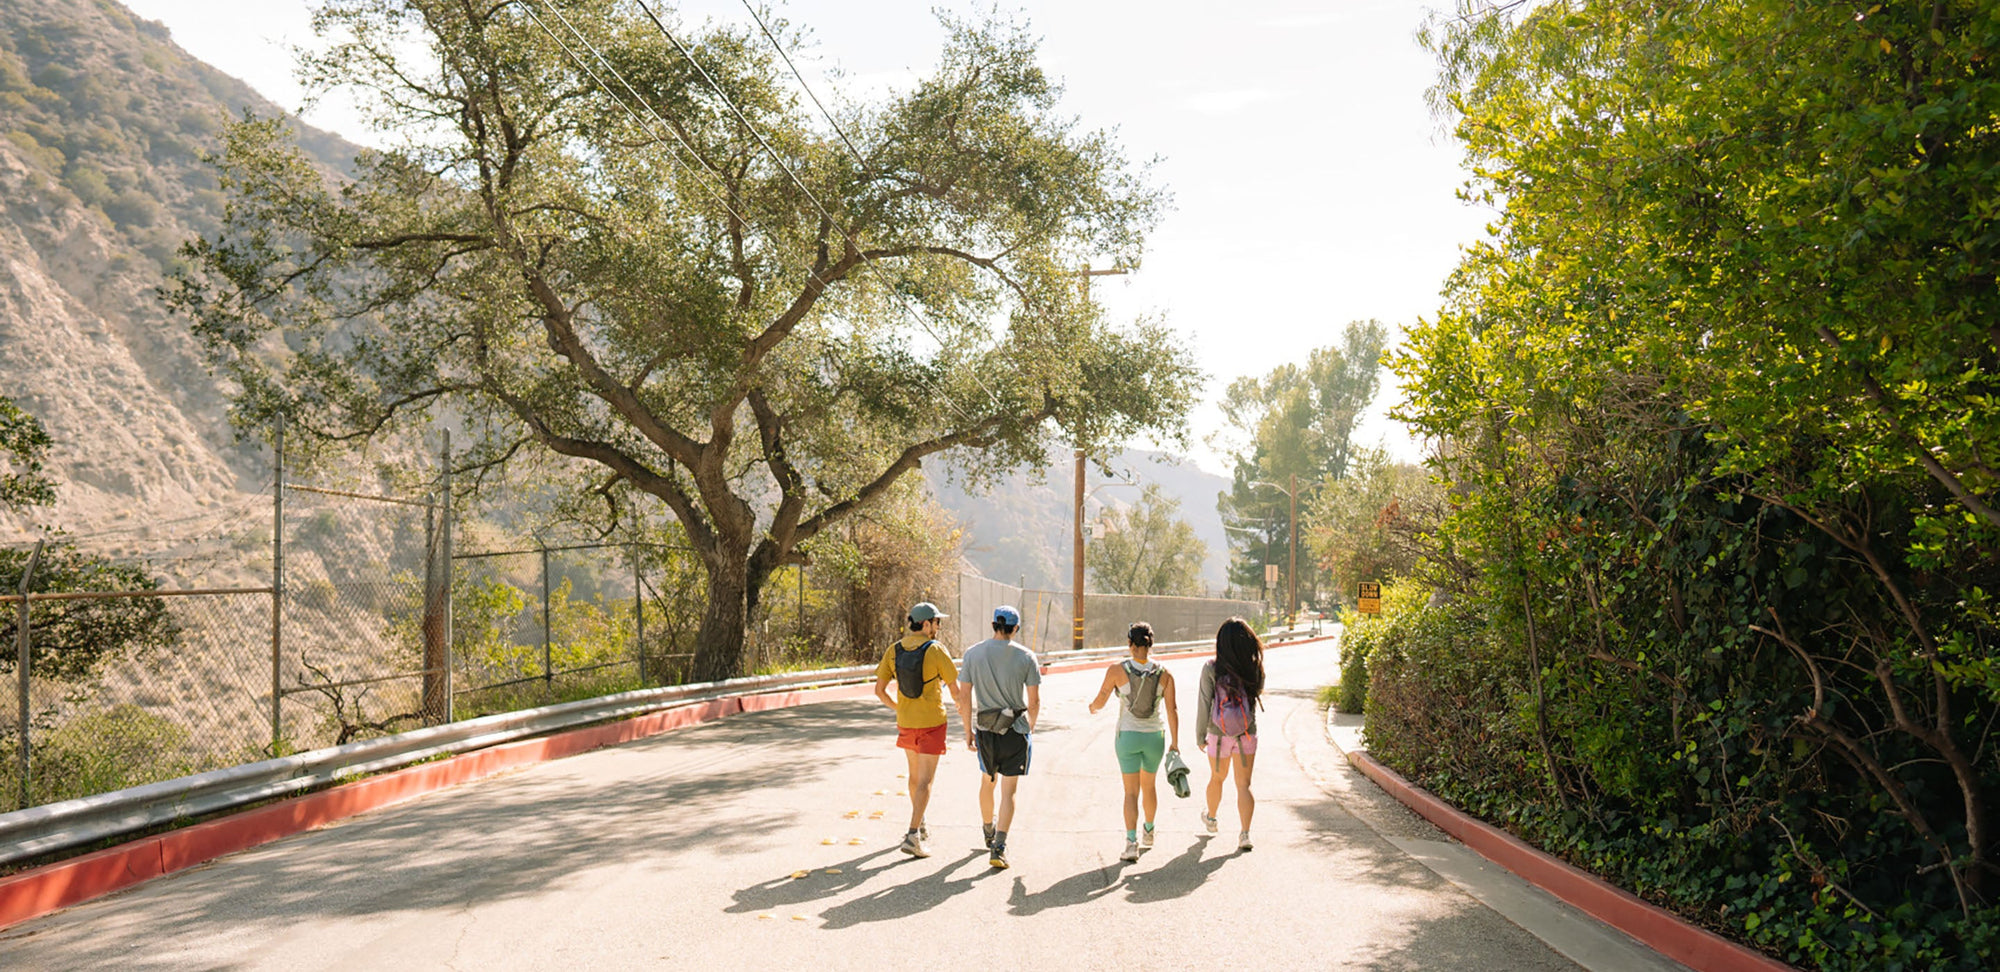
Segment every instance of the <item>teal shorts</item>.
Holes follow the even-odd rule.
[[[1165,753],[1167,735],[1162,731],[1118,731],[1115,740],[1115,750],[1122,774],[1128,774],[1141,772],[1156,773]]]

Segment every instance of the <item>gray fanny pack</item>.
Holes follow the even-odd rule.
[[[974,724],[978,730],[995,733],[1003,733],[1012,731],[1019,713],[1012,708],[982,709],[974,716]]]

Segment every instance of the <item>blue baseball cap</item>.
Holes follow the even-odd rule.
[[[909,614],[910,621],[919,623],[931,620],[949,617],[941,612],[935,605],[929,602],[920,602],[910,609]]]
[[[1012,627],[1019,627],[1021,618],[1017,609],[1010,605],[1001,605],[994,610],[993,621],[1002,624]]]

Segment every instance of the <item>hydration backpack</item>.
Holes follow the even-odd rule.
[[[1213,734],[1223,737],[1243,737],[1251,732],[1251,702],[1235,683],[1233,679],[1218,678],[1215,685],[1210,716]]]
[[[899,691],[904,697],[914,699],[922,697],[930,680],[923,676],[924,662],[931,647],[938,643],[932,639],[915,648],[906,648],[898,641],[895,651],[895,668]]]
[[[1153,719],[1158,707],[1161,671],[1156,667],[1149,671],[1142,670],[1128,660],[1123,663],[1128,680],[1129,693],[1127,699],[1127,708],[1132,716],[1139,719]]]

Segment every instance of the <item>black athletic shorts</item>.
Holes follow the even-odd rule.
[[[975,739],[982,773],[987,776],[1000,775],[1018,777],[1027,774],[1031,757],[1032,747],[1030,734],[1009,732],[1000,734],[977,729]]]

